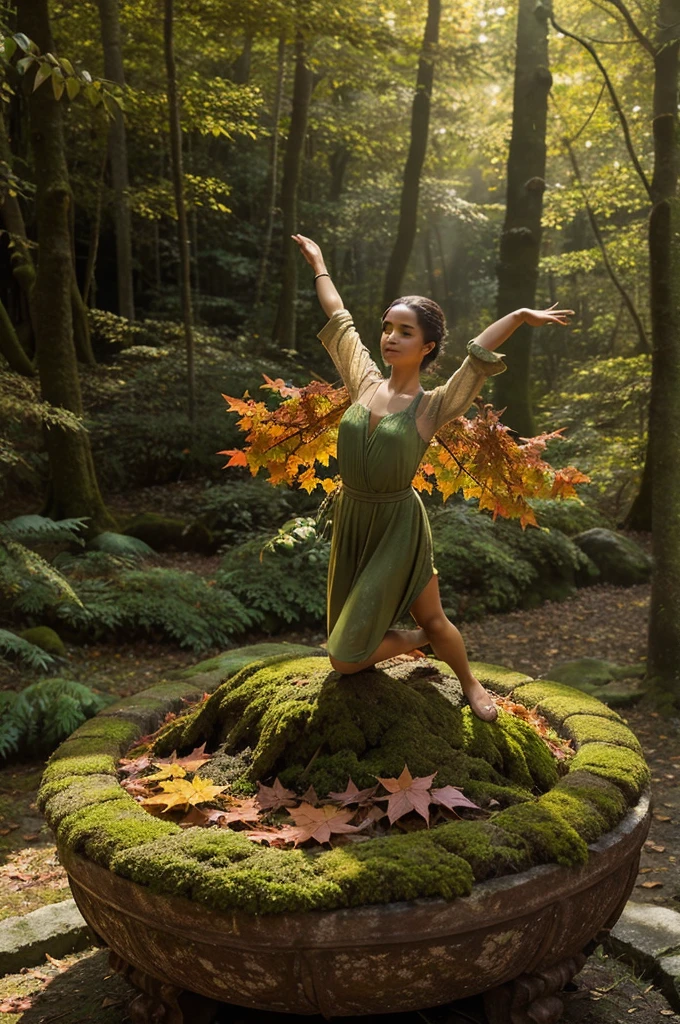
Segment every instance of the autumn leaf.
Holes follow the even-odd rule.
[[[151,766],[151,759],[147,756],[141,756],[135,759],[121,758],[119,762],[120,770],[131,778],[135,777],[144,769]]]
[[[375,797],[380,800],[388,799],[387,812],[391,824],[398,819],[411,811],[417,811],[429,825],[430,784],[437,772],[425,777],[413,778],[406,764],[399,779],[376,777],[389,792],[390,796]]]
[[[347,787],[344,792],[329,792],[329,798],[342,806],[345,806],[354,803],[361,805],[370,802],[377,791],[379,787],[377,785],[361,790],[354,784],[350,775]]]
[[[186,770],[182,765],[176,764],[165,764],[154,774],[136,780],[146,785],[154,786],[165,780],[175,778],[182,778],[186,776]]]
[[[542,456],[548,442],[562,436],[563,428],[531,438],[520,438],[521,445],[490,405],[478,398],[475,418],[460,416],[444,425],[432,439],[413,481],[415,489],[431,493],[436,486],[444,500],[460,490],[465,498],[476,497],[481,509],[489,509],[494,520],[499,516],[519,519],[522,530],[528,525],[538,525],[528,498],[575,498],[577,484],[590,482],[590,478],[572,466],[554,469]],[[349,403],[348,389],[316,380],[303,387],[289,387],[281,378],[271,379],[264,373],[265,383],[260,387],[278,393],[284,400],[273,410],[246,395],[240,399],[223,394],[230,411],[239,415],[237,425],[245,434],[245,448],[224,450],[218,453],[231,456],[225,467],[247,466],[253,476],[265,468],[272,485],[295,483],[309,492],[320,485],[327,493],[337,488],[339,481],[317,476],[316,465],[327,467],[337,453],[337,433],[340,420]]]
[[[310,804],[313,806],[317,806],[319,803],[319,799],[317,795],[313,785],[310,785],[304,794],[300,797],[301,802],[305,802]]]
[[[255,798],[260,807],[264,810],[275,810],[283,806],[289,806],[297,801],[297,797],[294,791],[284,788],[277,777],[272,787],[265,786],[258,781],[258,792]]]
[[[357,832],[362,827],[348,824],[355,812],[328,804],[317,808],[304,802],[297,808],[289,808],[288,812],[293,818],[296,824],[294,839],[294,846],[309,839],[313,839],[320,843],[328,842],[332,833],[340,833]]]
[[[273,846],[283,847],[294,841],[295,835],[297,831],[293,826],[284,825],[278,828],[273,827],[269,828],[264,826],[257,830],[252,830],[241,833],[253,841],[258,842],[266,842]]]
[[[464,796],[460,788],[449,785],[432,789],[430,795],[431,802],[444,807],[455,812],[455,807],[466,807],[478,810],[482,810],[482,808]]]
[[[212,800],[227,788],[213,785],[211,780],[197,777],[191,782],[185,779],[174,779],[161,783],[162,793],[146,798],[141,805],[147,808],[163,808],[163,813],[175,808],[186,807]]]
[[[211,759],[211,755],[205,754],[205,749],[206,743],[204,742],[201,747],[195,748],[191,753],[180,758],[178,758],[175,750],[168,758],[160,758],[152,757],[153,763],[157,765],[177,765],[182,767],[189,771],[193,772]]]
[[[222,826],[228,825],[232,822],[259,822],[262,809],[257,801],[257,797],[253,797],[242,800],[232,798],[227,809],[223,811],[213,811],[211,815],[215,815],[212,819]]]

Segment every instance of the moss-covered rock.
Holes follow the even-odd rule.
[[[215,546],[211,531],[201,522],[188,523],[181,519],[164,516],[154,513],[141,513],[125,523],[124,533],[143,541],[155,551],[160,551],[172,548],[183,551],[197,551],[211,554]]]
[[[482,807],[495,798],[501,809],[486,811],[486,819],[460,818],[428,828],[318,847],[283,849],[254,843],[242,832],[226,829],[187,828],[149,815],[115,781],[117,757],[159,717],[156,702],[167,708],[166,688],[160,684],[130,699],[130,717],[125,702],[85,724],[54,753],[46,770],[38,799],[62,849],[72,850],[158,893],[187,897],[210,907],[263,914],[348,907],[426,897],[454,898],[469,895],[475,882],[547,863],[576,866],[587,862],[589,845],[618,823],[648,783],[650,774],[636,738],[617,714],[593,698],[550,680],[534,680],[499,666],[474,664],[474,672],[489,688],[537,710],[577,747],[577,756],[559,763],[529,724],[501,709],[497,721],[489,725],[473,716],[451,671],[440,663],[412,662],[341,677],[318,651],[257,646],[202,663],[203,672],[167,684],[177,710],[182,688],[198,697],[207,689],[212,696],[181,714],[162,730],[155,746],[157,754],[184,753],[204,742],[214,756],[199,772],[241,792],[254,791],[258,780],[270,785],[276,776],[300,794],[312,783],[320,797],[345,788],[349,776],[361,788],[408,767],[414,776],[436,773],[434,786],[455,785]]]
[[[595,527],[575,535],[572,540],[596,566],[599,571],[597,582],[608,583],[619,586],[629,586],[649,581],[652,568],[652,558],[637,544],[630,538],[607,528]],[[587,585],[591,580],[585,576],[579,581],[580,585]]]
[[[46,626],[36,626],[24,630],[18,633],[19,636],[50,654],[62,657],[66,657],[67,652],[63,641],[56,631],[50,627]]]

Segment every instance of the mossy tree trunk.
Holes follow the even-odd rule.
[[[33,156],[36,191],[36,218],[39,252],[37,274],[31,293],[32,319],[35,326],[38,366],[43,400],[82,416],[82,404],[73,334],[72,301],[73,266],[71,249],[70,210],[72,198],[65,155],[61,108],[47,82],[29,95],[30,137]],[[48,491],[41,514],[57,519],[69,517],[88,517],[84,534],[89,537],[107,529],[117,529],[117,524],[103,502],[97,482],[88,435],[84,429],[73,431],[54,425],[45,430],[45,444],[49,459],[50,475]],[[54,52],[46,0],[19,0],[17,7],[19,29],[36,42],[42,52]],[[32,89],[33,77],[32,72],[27,77],[27,90]]]
[[[655,156],[652,183],[653,204],[649,220],[650,296],[653,354],[649,430],[649,453],[651,460],[651,501],[653,570],[648,641],[647,676],[655,696],[680,708],[680,198],[678,194],[678,162],[680,158],[677,105],[678,95],[680,0],[660,0],[658,10],[659,36],[655,62],[653,131]]]
[[[118,305],[119,314],[132,322],[135,318],[133,284],[131,219],[128,193],[129,189],[128,163],[126,129],[122,110],[117,107],[109,132],[109,155],[111,171],[111,181],[114,194]],[[104,73],[107,78],[124,88],[125,80],[122,53],[119,11],[119,0],[98,0],[104,61]]]
[[[167,80],[167,91],[171,152],[171,163],[177,219],[177,230],[180,259],[180,279],[181,301],[187,361],[188,417],[191,424],[195,424],[195,380],[193,324],[189,239],[184,190],[181,127],[174,50],[174,0],[165,0],[164,27],[164,45]]]
[[[400,295],[403,279],[413,247],[416,233],[420,179],[427,148],[431,99],[434,76],[436,51],[438,43],[441,8],[441,0],[428,0],[428,10],[422,48],[417,71],[416,89],[412,106],[409,150],[404,170],[398,226],[393,248],[386,269],[382,306],[383,310]]]
[[[283,261],[281,275],[281,290],[272,337],[282,348],[294,349],[296,341],[296,323],[298,248],[291,235],[297,232],[297,198],[309,109],[315,76],[305,63],[305,45],[302,33],[298,31],[295,42],[295,66],[290,127],[284,157],[281,193]]]
[[[552,77],[549,67],[547,26],[550,0],[520,0],[517,25],[512,130],[507,166],[506,214],[501,236],[497,275],[498,282],[497,314],[499,318],[521,307],[534,307],[537,283],[542,229],[542,203],[545,186],[547,106]],[[531,327],[524,323],[516,331],[512,340],[512,357],[507,364],[506,380],[494,382],[493,401],[496,408],[506,408],[504,422],[520,436],[531,437],[535,432],[530,396]]]

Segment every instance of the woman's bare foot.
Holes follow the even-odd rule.
[[[496,720],[498,715],[497,708],[492,697],[476,677],[473,674],[465,684],[461,683],[465,695],[469,702],[474,714],[483,721],[492,722]]]

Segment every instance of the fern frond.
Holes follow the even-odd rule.
[[[115,556],[126,556],[145,557],[156,553],[153,548],[143,541],[135,537],[109,531],[105,531],[94,537],[87,546],[88,550],[99,550]]]
[[[39,647],[9,631],[0,628],[0,650],[8,654],[18,656],[26,666],[37,669],[44,670],[55,664],[55,658]]]

